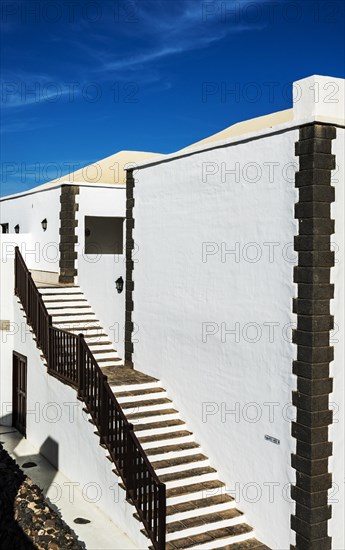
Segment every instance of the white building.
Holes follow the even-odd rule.
[[[95,480],[105,489],[98,504],[142,548],[228,548],[232,550],[255,548],[344,549],[344,257],[344,80],[317,76],[294,83],[294,108],[241,123],[171,155],[104,159],[102,183],[91,183],[75,173],[71,181],[58,181],[1,201],[1,222],[4,230],[19,226],[19,234],[2,235],[1,378],[2,423],[18,425],[38,448],[50,436],[59,447],[59,467],[70,479]],[[93,427],[76,406],[72,423],[67,415],[73,405],[83,401],[101,439],[98,447]],[[17,251],[17,278],[14,284],[13,247],[17,244],[38,288],[37,293]],[[127,169],[127,182],[110,180],[112,161]],[[48,403],[56,403],[62,417],[52,424],[47,417]],[[26,370],[26,388],[19,388],[16,376],[12,379],[12,354],[14,372]],[[133,503],[149,538],[141,533],[142,524],[133,517]],[[12,405],[12,392],[26,398]],[[70,454],[71,443],[77,442],[76,452]],[[48,318],[38,292],[53,319]],[[32,332],[27,329],[25,316],[30,320]],[[115,485],[117,497],[108,489]],[[75,335],[83,331],[85,340]]]

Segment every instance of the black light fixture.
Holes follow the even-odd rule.
[[[45,219],[47,218],[43,219],[41,223],[43,231],[46,231],[47,227],[47,219]]]
[[[15,233],[17,233],[18,234],[20,230],[20,227],[18,223],[14,228]]]
[[[120,277],[115,281],[117,292],[120,293],[124,290],[123,289],[124,281],[122,277]]]

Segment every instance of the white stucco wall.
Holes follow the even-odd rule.
[[[124,339],[125,299],[125,291],[118,295],[115,286],[115,280],[122,276],[125,280],[125,254],[118,255],[110,254],[85,254],[84,220],[86,216],[120,217],[125,218],[125,187],[89,185],[76,182],[80,187],[80,193],[75,197],[80,206],[77,215],[79,225],[76,229],[78,240],[77,250],[78,256],[76,264],[78,268],[78,276],[77,280],[121,357],[124,355],[123,344]],[[9,223],[11,233],[6,236],[13,237],[12,242],[18,242],[14,237],[19,237],[20,249],[29,268],[46,271],[59,272],[60,212],[60,202],[61,186],[50,189],[41,189],[7,199],[3,199],[0,203],[0,213],[1,223]],[[48,222],[47,231],[43,231],[41,221],[46,218]],[[20,226],[20,235],[14,234],[14,227],[18,222]],[[27,234],[26,239],[20,237],[23,233]]]
[[[121,481],[111,470],[115,467],[106,457],[107,452],[99,445],[99,438],[93,433],[97,430],[88,420],[88,416],[82,412],[83,403],[77,400],[76,391],[49,375],[40,357],[39,351],[29,331],[24,339],[15,334],[13,348],[27,357],[27,439],[56,467],[84,493],[86,499],[93,502],[125,533],[142,549],[148,548],[148,539],[140,533],[141,524],[132,516],[136,509],[125,500],[125,492],[118,486]],[[24,318],[14,297],[14,317],[16,323],[21,323]],[[56,503],[57,507],[59,492],[69,490],[71,499],[73,499],[73,485],[68,488],[56,486]]]
[[[6,425],[11,425],[12,403],[12,352],[14,348],[14,335],[21,339],[25,339],[25,335],[28,329],[23,318],[19,323],[14,317],[13,303],[14,289],[14,252],[15,246],[19,246],[21,250],[25,250],[33,249],[31,235],[25,234],[0,234],[0,321],[9,321],[9,330],[0,330],[0,422]]]
[[[337,170],[333,172],[332,183],[335,188],[335,201],[332,205],[331,214],[335,222],[335,233],[332,238],[336,261],[331,271],[331,282],[335,284],[335,296],[331,303],[331,312],[334,316],[335,329],[331,336],[331,343],[334,347],[334,360],[331,364],[331,376],[333,376],[333,392],[330,396],[330,400],[334,413],[334,422],[330,428],[330,439],[333,443],[333,455],[330,459],[330,470],[333,476],[333,486],[329,494],[329,502],[332,506],[332,517],[329,524],[329,533],[332,537],[332,549],[341,550],[345,547],[345,525],[344,521],[345,511],[344,505],[345,497],[344,487],[345,471],[345,443],[344,436],[345,432],[344,403],[345,399],[344,352],[345,342],[344,337],[345,315],[344,309],[345,305],[344,285],[345,277],[344,263],[345,231],[344,217],[345,207],[345,196],[344,185],[345,177],[344,170],[345,132],[343,128],[337,128],[337,137],[334,141],[332,151],[336,156]]]
[[[293,413],[290,403],[295,380],[291,372],[296,350],[291,342],[290,325],[297,320],[292,312],[292,299],[296,294],[293,278],[293,236],[299,232],[294,217],[294,204],[298,199],[294,181],[297,160],[294,155],[294,144],[298,137],[298,129],[284,132],[139,169],[135,189],[135,222],[134,239],[138,250],[134,273],[134,320],[137,330],[134,351],[134,367],[162,379],[178,408],[217,469],[229,492],[233,493],[260,540],[273,548],[288,548],[291,542],[290,515],[295,509],[289,497],[289,485],[296,477],[289,463],[295,447],[289,419]],[[265,434],[280,439],[280,445],[265,440]]]
[[[110,254],[85,254],[85,216],[126,217],[126,192],[124,187],[111,187],[107,188],[80,186],[80,194],[76,196],[80,207],[77,213],[78,225],[77,229],[78,241],[78,257],[77,261],[78,273],[78,282],[106,332],[115,346],[120,356],[124,356],[123,348],[125,312],[125,290],[119,295],[116,290],[115,281],[121,276],[125,281],[125,254],[118,255]],[[125,242],[123,251],[125,252]]]
[[[14,226],[19,224],[20,228],[20,234],[27,233],[31,235],[31,247],[23,247],[21,251],[29,268],[55,272],[59,271],[59,243],[60,239],[59,234],[60,221],[59,217],[60,207],[60,188],[38,191],[7,199],[0,200],[0,215],[1,223],[9,223],[9,229],[11,234],[15,235],[14,230]],[[48,223],[47,230],[43,231],[41,223],[46,218]]]
[[[106,452],[99,444],[99,438],[94,434],[95,428],[82,411],[83,403],[77,400],[75,391],[47,374],[35,342],[14,294],[14,248],[17,244],[23,250],[24,245],[28,247],[32,244],[31,235],[23,234],[0,234],[0,241],[0,320],[10,320],[10,331],[0,331],[0,424],[12,426],[12,354],[14,350],[26,356],[28,368],[27,387],[27,438],[63,473],[84,493],[86,498],[95,503],[124,532],[142,549],[148,548],[147,538],[140,533],[141,525],[132,515],[135,510],[125,499],[125,493],[117,484],[122,481],[112,473],[113,466],[106,456]],[[59,492],[68,492],[73,499],[73,484],[68,487],[56,487],[56,499],[54,503],[58,506]]]

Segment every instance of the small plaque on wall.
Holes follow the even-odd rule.
[[[0,330],[5,331],[9,331],[10,329],[10,321],[8,320],[0,320]]]

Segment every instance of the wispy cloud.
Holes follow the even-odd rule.
[[[262,24],[244,24],[239,21],[223,21],[217,15],[213,18],[206,18],[203,10],[206,2],[192,2],[188,0],[182,0],[169,4],[169,11],[165,1],[154,0],[154,2],[134,2],[136,7],[138,24],[135,30],[137,37],[146,37],[145,44],[140,52],[126,52],[121,55],[115,54],[106,49],[100,48],[96,53],[99,64],[97,71],[105,73],[115,71],[128,73],[134,70],[144,69],[172,56],[181,55],[187,52],[204,48],[222,40],[231,34],[237,34],[257,30],[261,30],[266,26]],[[249,3],[249,0],[242,0],[242,8]],[[222,3],[216,2],[217,9]],[[268,0],[262,0],[263,4]]]
[[[97,74],[98,78],[106,78],[116,73],[116,78],[120,79],[129,75],[134,71],[140,71],[140,78],[147,71],[159,66],[162,61],[175,56],[182,55],[187,52],[205,48],[231,35],[265,29],[265,23],[253,23],[243,22],[234,16],[233,21],[230,17],[222,18],[220,9],[224,2],[206,2],[190,0],[176,0],[172,2],[157,0],[131,0],[131,14],[133,18],[128,21],[124,20],[122,25],[115,28],[110,14],[105,23],[103,35],[91,27],[88,34],[88,40],[79,39],[78,34],[67,39],[76,52],[81,52],[81,59],[84,59],[77,71],[86,70],[89,75]],[[205,13],[205,6],[215,5],[214,17]],[[244,9],[246,5],[252,4],[251,0],[242,0],[236,4]],[[266,4],[269,0],[259,0],[259,4]],[[55,36],[54,41],[63,40],[59,36]]]
[[[46,74],[38,74],[21,71],[16,73],[10,72],[3,74],[0,83],[0,105],[2,111],[9,109],[19,109],[44,103],[60,102],[66,96],[71,97],[71,88],[66,82],[62,82],[58,79]],[[74,96],[78,95],[81,91],[74,85],[73,92]]]
[[[36,74],[24,71],[20,74],[4,74],[2,78],[0,102],[3,111],[19,111],[25,108],[33,108],[39,105],[70,100],[71,88],[68,82],[77,81],[78,86],[73,88],[73,101],[77,100],[83,87],[91,82],[101,83],[130,81],[134,79],[139,82],[142,89],[145,87],[153,92],[173,86],[173,76],[162,83],[165,62],[169,60],[193,51],[203,49],[223,40],[230,35],[265,29],[265,23],[249,23],[236,17],[221,18],[221,9],[224,1],[205,2],[192,0],[175,0],[171,3],[164,0],[131,0],[131,18],[127,21],[123,13],[124,20],[116,25],[109,11],[114,4],[106,2],[102,3],[102,16],[101,27],[81,20],[72,33],[58,33],[49,35],[49,40],[55,46],[61,42],[70,55],[64,60],[64,64],[54,68],[54,77],[48,74]],[[15,131],[20,129],[20,122],[13,121],[7,127],[7,131]],[[251,0],[240,0],[235,4],[243,9],[248,5],[252,4]],[[259,0],[258,5],[266,4],[269,0]]]

